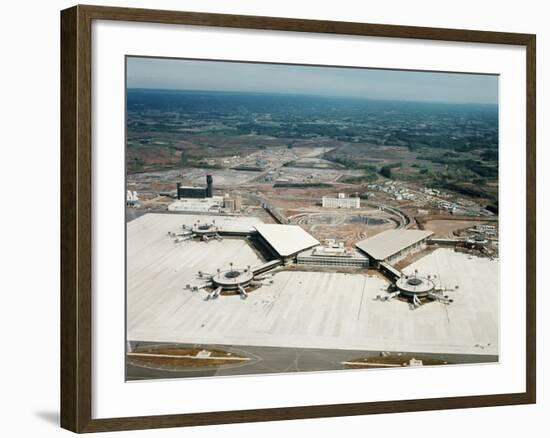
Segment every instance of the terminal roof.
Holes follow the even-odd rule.
[[[320,242],[298,225],[263,224],[254,226],[258,232],[273,248],[281,256],[286,257],[308,249],[320,244]]]
[[[418,230],[400,230],[386,230],[372,237],[363,240],[356,243],[355,246],[366,253],[375,260],[384,260],[421,241],[434,234],[430,231]]]

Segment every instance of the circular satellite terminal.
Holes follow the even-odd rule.
[[[226,290],[237,289],[240,287],[245,287],[252,281],[254,274],[249,270],[233,269],[221,271],[212,277],[213,284],[217,287],[221,287]]]
[[[197,225],[193,228],[193,232],[198,235],[205,234],[215,233],[219,230],[213,224],[205,223],[203,224]]]
[[[422,279],[417,277],[412,277],[414,278],[410,278],[407,280],[407,284],[411,286],[418,286],[422,284]]]
[[[229,271],[226,271],[224,275],[226,279],[227,278],[230,279],[239,277],[241,274],[241,272],[237,270],[233,270]]]
[[[435,287],[434,283],[427,278],[418,276],[412,276],[410,277],[402,277],[396,282],[396,286],[402,295],[409,296],[409,297],[416,296],[421,297],[425,296],[434,291]]]

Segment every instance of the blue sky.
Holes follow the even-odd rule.
[[[135,88],[224,91],[265,92],[396,100],[498,104],[498,77],[493,75],[366,69],[335,67],[315,67],[278,64],[268,64],[171,59],[127,57],[127,87]]]

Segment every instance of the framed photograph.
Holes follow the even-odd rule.
[[[536,403],[535,298],[535,35],[481,31],[88,6],[76,6],[61,12],[61,426],[76,433]]]

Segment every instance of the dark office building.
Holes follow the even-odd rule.
[[[186,198],[207,198],[213,196],[213,179],[211,175],[206,175],[206,187],[187,186],[183,186],[178,181],[177,186],[177,199]]]
[[[206,196],[208,197],[212,197],[213,195],[213,180],[212,175],[207,175],[206,178],[207,185],[206,190]]]

